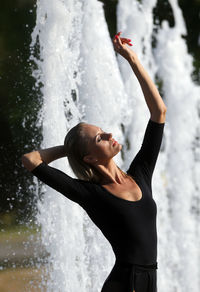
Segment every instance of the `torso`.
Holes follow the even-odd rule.
[[[142,197],[142,192],[140,188],[135,181],[132,180],[127,178],[126,183],[122,184],[113,184],[101,185],[105,188],[111,193],[116,196],[123,199],[131,201],[136,201],[141,199]]]

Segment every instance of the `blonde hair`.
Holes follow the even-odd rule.
[[[70,130],[67,134],[64,141],[64,145],[69,163],[75,175],[80,179],[97,183],[100,182],[101,176],[99,172],[92,166],[86,163],[83,159],[85,155],[89,154],[88,152],[89,140],[85,134],[83,130],[83,125],[86,123],[82,122],[81,122],[72,128]]]
[[[85,134],[83,128],[84,122],[81,122],[77,124],[77,125],[70,129],[70,130],[65,137],[64,142],[65,152],[66,152],[70,167],[71,167],[74,173],[79,179],[96,183],[100,182],[102,178],[102,176],[93,166],[86,163],[83,159],[85,155],[90,154],[88,153],[89,145],[89,140],[87,136]],[[130,176],[125,173],[117,166],[118,168],[124,176],[131,178]]]

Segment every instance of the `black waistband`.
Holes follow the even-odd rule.
[[[138,264],[126,261],[120,260],[121,259],[116,259],[116,264],[118,264],[125,267],[133,267],[133,266],[140,269],[141,270],[153,270],[158,269],[158,264],[157,262],[153,264]]]

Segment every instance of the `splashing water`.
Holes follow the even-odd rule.
[[[124,155],[115,157],[116,163],[125,171],[139,149],[149,117],[149,112],[137,80],[127,62],[120,56],[116,59],[105,21],[102,4],[96,0],[51,0],[53,1],[42,0],[37,2],[37,21],[32,36],[32,48],[39,40],[40,58],[34,59],[39,69],[33,72],[38,82],[42,82],[43,106],[38,116],[43,128],[43,140],[41,149],[62,144],[67,131],[80,121],[92,123],[112,132],[114,137],[125,147]],[[200,287],[200,271],[198,267],[200,239],[199,232],[200,164],[198,139],[200,129],[198,113],[199,99],[199,88],[193,84],[190,76],[192,71],[192,58],[188,55],[186,45],[181,35],[186,33],[182,15],[176,1],[169,1],[175,20],[175,26],[171,28],[165,20],[155,34],[152,10],[156,4],[155,0],[142,1],[120,0],[117,9],[117,25],[124,35],[134,40],[134,49],[145,68],[154,81],[157,77],[162,80],[165,103],[168,109],[163,141],[153,179],[154,196],[158,209],[158,290],[168,292],[191,291],[198,292]],[[42,201],[38,201],[38,221],[42,228],[42,240],[49,254],[47,268],[49,277],[46,286],[47,291],[78,291],[89,292],[100,291],[103,284],[114,263],[114,255],[110,245],[99,230],[80,206],[66,198],[49,187],[44,185],[43,190],[45,194]],[[74,177],[65,157],[50,164]],[[152,36],[156,41],[156,46],[152,47]],[[125,144],[128,139],[130,148]]]

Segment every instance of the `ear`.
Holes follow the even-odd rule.
[[[90,155],[87,155],[83,157],[84,162],[89,163],[94,163],[98,161],[98,160]]]

